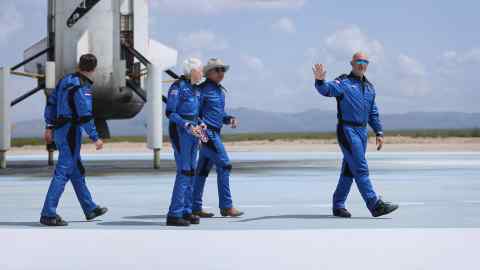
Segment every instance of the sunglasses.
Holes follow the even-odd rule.
[[[226,68],[222,67],[216,67],[218,68],[214,68],[213,70],[218,73],[225,73],[226,72]]]
[[[364,59],[358,59],[360,60],[356,60],[355,63],[359,65],[368,65],[369,63],[369,61]]]

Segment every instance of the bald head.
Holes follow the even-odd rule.
[[[353,61],[362,60],[368,60],[368,57],[366,53],[362,52],[357,52],[353,55],[352,59]]]
[[[352,73],[361,78],[363,78],[367,70],[368,66],[368,57],[366,53],[361,52],[357,52],[353,55],[351,63],[352,67]]]

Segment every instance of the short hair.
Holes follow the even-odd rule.
[[[202,61],[196,58],[189,58],[183,62],[183,71],[185,76],[190,76],[192,70],[197,69],[202,67]]]
[[[91,54],[85,54],[81,56],[79,62],[78,67],[80,71],[89,72],[91,72],[95,70],[97,66],[98,62],[98,61],[95,55]]]

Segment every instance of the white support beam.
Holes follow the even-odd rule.
[[[159,153],[162,147],[163,141],[163,134],[162,130],[163,114],[162,89],[162,69],[152,63],[148,67],[148,77],[146,82],[147,100],[146,106],[147,118],[147,146],[154,151],[154,169],[160,169],[160,160]]]
[[[10,74],[10,69],[6,68],[0,67],[0,169],[6,169],[6,152],[10,149],[11,145],[11,127],[10,112],[11,108],[10,103],[10,99],[8,93],[9,78]]]

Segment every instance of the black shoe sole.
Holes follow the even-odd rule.
[[[390,210],[380,214],[373,214],[373,217],[379,217],[390,214],[391,213],[397,210],[400,207],[397,205],[391,209]]]
[[[40,222],[42,225],[50,227],[64,227],[68,226],[68,223],[56,224],[49,224]]]
[[[190,222],[189,224],[183,224],[175,223],[167,222],[166,224],[167,226],[182,227],[188,227],[190,226]]]
[[[166,223],[167,226],[183,227],[187,227],[191,225],[190,221],[183,218],[167,218]]]
[[[200,217],[198,217],[194,219],[192,219],[184,217],[183,219],[188,221],[191,225],[199,225],[200,223]]]
[[[351,215],[349,216],[335,215],[335,214],[332,216],[339,218],[351,218]]]
[[[98,217],[105,215],[108,211],[108,208],[105,208],[105,211],[101,213],[96,214],[93,216],[88,217],[87,215],[86,219],[88,221],[89,221],[93,220]]]
[[[62,220],[62,222],[60,223],[54,222],[56,223],[47,222],[40,220],[40,224],[45,225],[43,226],[54,227],[63,227],[68,226],[68,222]]]
[[[334,217],[343,218],[351,218],[352,216],[350,212],[347,211],[349,210],[343,209],[342,209],[343,211],[339,213],[339,212],[340,207],[339,209],[334,209],[332,210],[332,214]],[[344,213],[343,215],[341,214]]]

